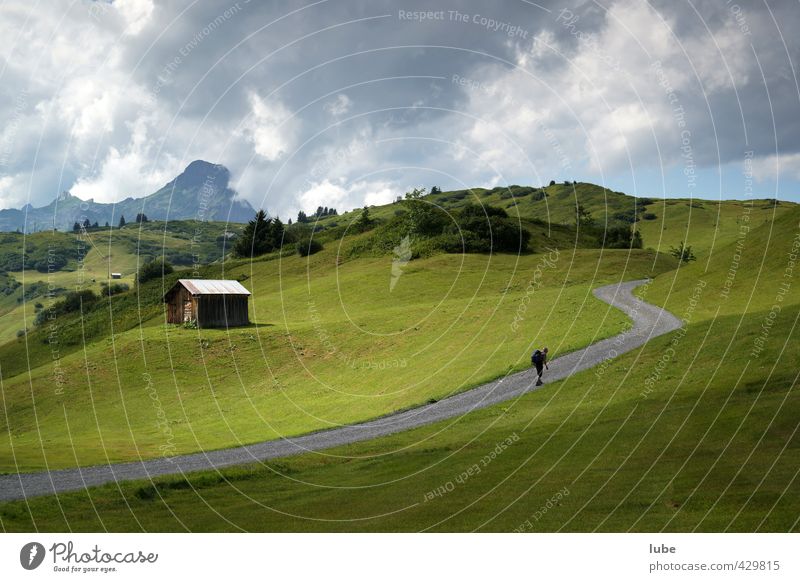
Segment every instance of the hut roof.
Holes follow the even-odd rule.
[[[165,295],[166,298],[179,284],[185,288],[193,295],[252,295],[249,291],[237,281],[233,280],[213,280],[191,279],[180,279]]]

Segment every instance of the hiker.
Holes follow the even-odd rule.
[[[543,372],[543,368],[549,369],[547,362],[548,347],[544,347],[542,350],[536,349],[533,353],[531,359],[532,365],[536,366],[537,374],[537,379],[536,386],[544,385],[541,379]]]

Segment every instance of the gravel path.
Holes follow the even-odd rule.
[[[433,403],[359,424],[330,429],[297,437],[268,441],[240,447],[152,460],[90,467],[0,476],[0,500],[10,500],[78,490],[111,482],[153,478],[159,476],[220,468],[315,451],[376,438],[466,414],[472,411],[512,399],[534,389],[534,370],[526,370]],[[630,330],[551,361],[545,375],[546,382],[559,380],[643,345],[650,339],[681,327],[681,321],[666,310],[643,302],[632,295],[632,290],[647,280],[638,280],[606,286],[594,290],[595,296],[626,313],[635,323]]]

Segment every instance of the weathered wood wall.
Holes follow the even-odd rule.
[[[174,323],[179,324],[185,322],[184,313],[184,305],[186,301],[192,302],[193,306],[190,319],[196,319],[196,304],[193,300],[192,296],[183,286],[179,286],[167,297],[167,319],[168,323]]]
[[[201,295],[197,298],[197,321],[199,327],[225,327],[240,326],[249,324],[248,309],[248,297],[244,295]]]

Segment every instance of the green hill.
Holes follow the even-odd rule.
[[[163,325],[160,292],[171,280],[144,285],[139,292],[113,297],[81,319],[92,340],[81,350],[79,320],[64,319],[59,332],[79,343],[59,359],[60,389],[55,391],[51,347],[32,336],[0,346],[7,443],[0,446],[3,470],[53,468],[139,458],[229,446],[347,423],[436,399],[526,366],[531,343],[551,345],[556,356],[625,329],[626,318],[594,299],[591,289],[607,282],[652,276],[641,295],[686,319],[685,327],[605,364],[512,402],[481,410],[460,419],[369,442],[266,464],[101,488],[59,496],[60,510],[48,498],[0,505],[0,519],[7,530],[43,529],[178,530],[397,531],[430,530],[787,531],[797,527],[800,493],[795,477],[798,458],[796,372],[800,341],[795,328],[800,312],[792,255],[800,244],[800,209],[794,204],[760,201],[753,204],[686,201],[648,202],[636,223],[646,246],[665,250],[683,240],[694,246],[699,260],[679,266],[672,257],[649,250],[590,249],[591,239],[568,224],[575,203],[561,184],[546,199],[502,198],[503,192],[481,191],[442,201],[450,210],[464,207],[472,195],[516,205],[524,225],[533,231],[533,254],[433,254],[403,263],[398,274],[392,250],[375,252],[374,230],[341,237],[360,214],[353,212],[320,220],[324,250],[306,259],[289,250],[252,261],[230,261],[205,267],[202,275],[238,278],[253,292],[250,328],[201,330]],[[629,198],[584,187],[579,201],[596,219],[622,212]],[[430,499],[430,492],[454,480],[514,434],[514,444],[448,494]],[[511,325],[538,269],[533,305],[518,333]],[[396,204],[370,209],[387,226],[401,208]],[[534,211],[543,201],[565,224],[550,225]],[[548,267],[546,245],[559,249],[559,259]],[[603,212],[600,195],[620,204]],[[14,363],[32,357],[32,370]]]
[[[535,224],[545,236],[555,236],[559,232],[569,232],[575,237],[574,228],[578,204],[588,211],[594,220],[594,231],[612,227],[629,227],[641,233],[644,247],[664,252],[684,241],[701,253],[697,256],[708,258],[716,247],[723,246],[736,240],[744,226],[755,228],[797,208],[797,204],[769,199],[711,201],[698,199],[674,199],[638,198],[588,183],[562,183],[544,187],[512,186],[489,189],[478,188],[427,195],[425,200],[448,211],[453,211],[470,204],[482,204],[505,209],[510,215],[520,217],[529,229]],[[359,209],[339,215],[323,217],[313,223],[319,229],[341,230],[358,219]],[[372,215],[378,219],[389,220],[401,211],[401,206],[396,203],[370,208]],[[580,245],[592,246],[591,235],[583,231],[578,239]]]
[[[21,330],[31,330],[35,313],[47,303],[77,289],[90,289],[99,293],[103,284],[111,282],[110,275],[113,271],[123,276],[117,283],[123,283],[133,287],[138,266],[163,255],[179,269],[190,269],[196,264],[203,265],[223,260],[236,236],[241,233],[243,225],[214,222],[180,221],[151,221],[112,229],[98,228],[79,233],[51,231],[33,233],[25,235],[18,233],[0,233],[0,271],[2,290],[0,294],[0,344],[10,341]]]

